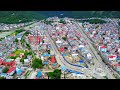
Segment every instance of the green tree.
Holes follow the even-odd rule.
[[[14,41],[14,42],[18,42],[18,41],[17,37]]]
[[[33,61],[32,66],[34,69],[39,68],[39,63],[35,62],[34,63]]]
[[[66,41],[68,39],[66,37],[62,37],[62,39]]]
[[[55,69],[54,72],[49,72],[48,75],[51,79],[60,79],[61,75],[61,70],[57,69]]]
[[[6,67],[2,70],[3,73],[7,73],[7,72],[9,69],[10,68]]]
[[[24,58],[22,58],[21,57],[20,62],[24,63]]]
[[[62,19],[61,18],[60,23],[65,24],[67,23]]]
[[[0,77],[0,79],[7,79],[4,77]]]
[[[38,68],[42,68],[43,67],[42,60],[37,58],[35,58],[32,63],[32,66],[34,69]]]

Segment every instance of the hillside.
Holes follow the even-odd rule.
[[[83,18],[98,17],[115,17],[120,18],[120,11],[0,11],[0,23],[19,23],[33,21],[31,20],[36,19],[38,20],[50,17],[56,16],[60,17],[64,17],[79,18]],[[59,14],[64,14],[62,15]]]
[[[46,17],[33,11],[0,11],[0,23],[8,23],[6,24],[15,23],[19,23],[32,21],[34,19],[43,19]]]

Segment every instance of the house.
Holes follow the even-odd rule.
[[[46,53],[42,54],[42,56],[46,57],[44,56],[49,57],[52,55],[48,54],[44,54]]]
[[[87,56],[88,59],[92,59],[92,57],[90,53],[88,53]]]
[[[61,70],[64,71],[66,70],[66,67],[65,66],[61,66]]]
[[[16,54],[11,54],[8,56],[16,56]]]
[[[16,67],[16,71],[17,75],[21,75],[23,72],[21,69],[17,68]]]
[[[24,63],[26,63],[26,64],[30,62],[28,59],[24,59]]]
[[[58,50],[61,52],[65,51],[64,50],[64,47],[62,47]]]
[[[108,51],[107,50],[107,46],[99,46],[99,51],[104,52]]]
[[[44,65],[48,65],[50,63],[48,62],[43,62]]]
[[[5,73],[1,73],[0,76],[2,77],[6,77],[8,75]]]
[[[39,71],[37,74],[36,79],[40,78],[42,74],[42,71]]]
[[[120,56],[117,56],[117,60],[120,60]]]
[[[81,52],[84,47],[84,45],[79,45],[79,49]]]
[[[53,56],[52,55],[51,62],[53,63],[57,62],[56,61],[55,57]]]
[[[16,67],[12,67],[8,70],[7,74],[9,75],[13,75],[15,73]]]
[[[117,59],[117,55],[110,55],[109,58],[109,60],[116,60]]]

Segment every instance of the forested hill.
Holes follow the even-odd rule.
[[[111,17],[109,18],[113,17],[111,18],[115,17],[120,18],[120,11],[0,11],[0,23],[15,23],[28,22],[33,20],[34,19],[40,20],[46,18],[56,16],[60,17],[64,17],[79,18],[83,18],[98,17]],[[64,15],[61,15],[62,14]]]
[[[32,21],[34,19],[43,19],[46,17],[42,15],[37,13],[34,11],[0,11],[0,23],[9,23],[7,24],[12,23],[19,23]]]

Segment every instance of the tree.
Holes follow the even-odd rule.
[[[7,73],[7,72],[9,69],[10,68],[6,67],[2,70],[3,73]]]
[[[55,69],[54,72],[49,72],[48,75],[51,79],[60,79],[61,75],[61,70],[57,69]]]
[[[50,54],[50,50],[47,50],[48,54]]]
[[[39,63],[35,62],[33,62],[32,66],[34,69],[39,68]]]
[[[0,79],[7,79],[4,77],[0,77]]]
[[[22,58],[21,57],[20,62],[24,63],[24,58]]]
[[[42,68],[43,67],[42,60],[37,58],[35,58],[32,63],[32,66],[34,69],[38,68]]]
[[[66,41],[68,39],[66,37],[62,37],[62,39]]]
[[[14,42],[18,42],[18,41],[17,37],[14,41]]]
[[[60,23],[65,24],[67,23],[65,21],[61,19],[60,22]]]

